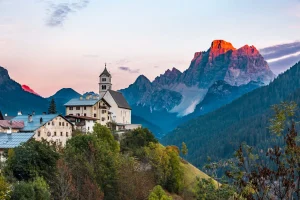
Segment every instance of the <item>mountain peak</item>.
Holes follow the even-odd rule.
[[[224,53],[230,50],[235,50],[235,49],[231,43],[223,40],[214,40],[211,44],[210,51],[214,53],[215,52],[219,54]]]
[[[39,96],[41,96],[37,93],[32,89],[28,86],[26,85],[22,85],[22,89],[27,92],[31,93],[35,95]]]
[[[260,54],[258,50],[252,45],[253,46],[245,45],[244,46],[238,49],[238,51],[247,55],[255,55]]]
[[[10,77],[7,70],[4,68],[0,66],[0,84],[4,82],[5,81],[9,80],[10,78]]]
[[[137,85],[147,83],[151,83],[149,79],[145,76],[143,75],[139,75],[135,82],[133,83],[135,84],[139,84]]]

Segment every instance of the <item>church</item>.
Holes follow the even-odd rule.
[[[65,104],[66,110],[66,117],[71,121],[73,121],[75,126],[80,127],[80,130],[87,132],[91,131],[94,124],[90,122],[96,122],[102,125],[106,126],[111,123],[116,124],[116,130],[120,130],[133,129],[141,126],[132,124],[131,123],[131,108],[122,93],[112,90],[112,76],[107,69],[105,63],[105,67],[99,78],[99,94],[89,94],[71,100]]]

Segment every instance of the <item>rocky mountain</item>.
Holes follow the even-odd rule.
[[[22,86],[18,83],[11,79],[6,69],[2,67],[0,67],[0,110],[1,110],[3,114],[7,114],[13,116],[17,115],[17,111],[21,111],[25,114],[32,113],[32,111],[34,111],[38,113],[43,113],[41,112],[47,111],[48,104],[47,100],[41,97],[23,90]]]
[[[22,85],[22,89],[27,92],[34,94],[38,96],[41,96],[37,93],[32,89],[28,86],[26,85]]]
[[[58,91],[53,95],[47,98],[48,101],[50,102],[53,97],[55,101],[58,113],[66,114],[65,113],[65,109],[64,104],[68,102],[70,99],[75,98],[79,98],[81,95],[77,92],[71,88],[64,88]]]
[[[188,160],[199,167],[203,166],[207,161],[208,156],[213,160],[225,159],[232,156],[234,152],[243,141],[249,145],[257,148],[263,150],[267,147],[280,144],[281,139],[277,138],[268,131],[269,120],[273,113],[271,109],[272,105],[280,103],[284,101],[294,101],[300,106],[300,62],[284,73],[279,75],[275,80],[268,85],[256,89],[248,93],[226,105],[214,111],[189,121],[179,126],[173,131],[167,135],[162,140],[164,144],[180,145],[184,141],[189,148]],[[212,93],[209,98],[221,97],[225,95],[223,90],[219,90],[220,86],[216,85],[216,87],[210,89]],[[208,103],[204,99],[201,103]]]
[[[201,103],[209,98],[211,99],[210,106],[205,109],[211,111],[231,101],[245,93],[262,85],[266,85],[273,80],[275,76],[270,69],[267,63],[255,47],[246,45],[238,49],[234,48],[231,43],[221,40],[216,40],[211,43],[210,48],[206,51],[196,52],[188,69],[183,72],[181,72],[175,68],[169,70],[157,77],[152,83],[143,75],[139,76],[136,81],[127,88],[121,91],[128,100],[131,106],[135,108],[133,112],[136,116],[141,116],[145,119],[159,126],[166,131],[168,131],[177,126],[179,122],[178,118],[189,116],[197,116],[203,112],[198,112],[196,108],[202,108]],[[216,82],[220,84],[218,81],[223,81],[224,89],[228,89],[232,92],[224,99],[210,97],[212,91]],[[155,113],[164,113],[163,119],[168,118],[167,122],[155,117]],[[250,83],[255,83],[256,87],[246,86]],[[235,89],[241,87],[245,89]],[[223,87],[217,87],[222,90]],[[140,110],[143,110],[142,115]]]

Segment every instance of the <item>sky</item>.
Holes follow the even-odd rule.
[[[113,89],[119,89],[127,87],[142,73],[151,80],[173,66],[182,71],[188,68],[195,52],[207,50],[214,39],[223,39],[230,42],[237,48],[246,44],[253,45],[262,51],[275,74],[281,73],[300,59],[300,0],[209,0],[204,1],[200,0],[115,0],[111,1],[97,0],[0,0],[0,65],[8,70],[11,77],[21,84],[26,84],[44,97],[50,96],[62,88],[72,88],[81,93],[91,91],[98,91],[99,74],[103,71],[105,62],[113,78]]]

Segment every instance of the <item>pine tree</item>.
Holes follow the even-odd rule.
[[[188,151],[187,145],[183,142],[182,143],[181,152],[184,156],[187,155]]]
[[[56,114],[57,112],[56,108],[56,104],[54,98],[52,98],[48,109],[48,114]]]

